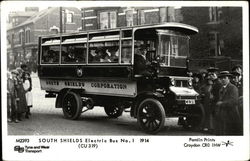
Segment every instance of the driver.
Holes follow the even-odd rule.
[[[147,69],[147,65],[151,64],[150,63],[147,59],[146,57],[148,49],[147,45],[144,44],[140,46],[139,52],[135,53],[135,62],[134,60],[135,65],[134,63],[135,69],[135,74],[149,75],[151,74]]]

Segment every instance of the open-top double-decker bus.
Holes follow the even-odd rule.
[[[204,110],[199,101],[199,95],[192,87],[192,78],[188,76],[188,65],[187,60],[189,53],[189,36],[198,33],[198,29],[189,25],[178,23],[165,23],[163,24],[149,25],[90,31],[67,34],[44,36],[39,37],[39,47],[38,74],[42,90],[46,90],[46,97],[56,97],[55,108],[61,108],[65,117],[69,119],[78,119],[82,113],[94,108],[96,106],[103,107],[107,115],[113,118],[116,118],[122,115],[123,111],[130,111],[131,117],[137,118],[140,127],[148,133],[154,134],[160,131],[164,125],[166,117],[179,117],[185,120],[184,127],[197,127],[204,121]]]

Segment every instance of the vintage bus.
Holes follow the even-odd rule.
[[[46,91],[46,97],[56,97],[55,108],[62,108],[64,116],[68,119],[78,119],[82,113],[94,108],[96,106],[103,107],[107,115],[112,118],[116,118],[122,115],[123,111],[129,111],[131,116],[136,118],[141,128],[148,133],[154,134],[160,131],[164,125],[166,117],[178,117],[185,120],[183,126],[196,128],[204,121],[204,110],[199,101],[199,94],[192,88],[192,78],[188,76],[188,66],[189,44],[190,35],[198,33],[198,29],[189,25],[178,23],[165,23],[161,24],[127,27],[123,27],[112,29],[89,31],[75,33],[44,36],[39,37],[39,47],[38,74],[40,81],[41,89]]]

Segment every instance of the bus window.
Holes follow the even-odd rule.
[[[58,45],[54,45],[56,46],[43,46],[42,49],[42,55],[41,60],[42,58],[41,62],[45,64],[58,64],[59,62],[59,56],[60,46]]]
[[[64,64],[77,63],[85,63],[86,61],[86,55],[87,51],[86,44],[65,44],[63,45],[62,46],[62,52],[61,50],[62,54],[61,58],[62,60],[60,61]]]
[[[118,63],[119,57],[119,42],[117,39],[116,41],[112,41],[98,42],[93,42],[89,43],[89,63]]]
[[[188,55],[189,49],[188,51],[189,45],[189,38],[187,37],[182,36],[166,35],[158,35],[160,36],[159,47],[160,64],[163,66],[176,66],[185,67],[186,65],[186,59]]]
[[[122,40],[121,53],[121,63],[126,64],[131,63],[132,57],[132,40]]]

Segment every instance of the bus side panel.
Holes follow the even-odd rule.
[[[82,66],[78,65],[70,66],[66,66],[44,65],[40,65],[38,69],[39,75],[39,77],[44,78],[52,78],[65,79],[69,78],[70,79],[93,78],[99,78],[97,77],[104,78],[109,78],[107,77],[114,78],[125,78],[130,79],[132,76],[132,68],[129,66],[120,66],[116,67],[112,66]],[[82,70],[82,75],[80,75],[77,72],[78,69]]]

